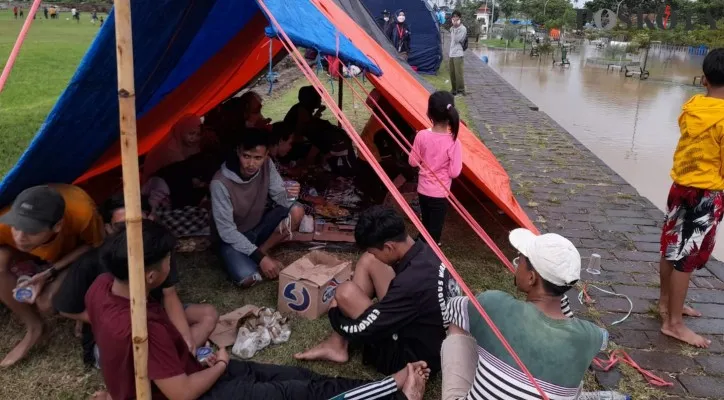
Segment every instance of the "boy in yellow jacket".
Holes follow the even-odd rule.
[[[666,218],[661,236],[660,287],[659,311],[663,320],[661,332],[694,346],[704,348],[708,347],[711,341],[695,333],[684,324],[683,315],[698,317],[702,314],[684,304],[691,274],[706,265],[714,248],[716,231],[724,213],[724,49],[714,49],[706,57],[703,64],[704,79],[703,83],[707,90],[706,95],[695,95],[683,106],[679,121],[681,135],[675,152],[671,176],[674,182],[668,196]]]

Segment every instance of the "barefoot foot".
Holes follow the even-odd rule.
[[[431,371],[428,367],[426,361],[416,361],[418,362],[408,363],[404,368],[392,375],[396,382],[398,390],[401,390],[405,384],[407,380],[408,376],[408,367],[412,366],[414,372],[426,380],[428,379]]]
[[[28,326],[26,334],[22,340],[10,351],[0,363],[0,368],[6,368],[15,364],[24,358],[28,354],[30,350],[44,338],[44,326],[40,323],[32,326]]]
[[[666,335],[674,338],[696,347],[703,348],[708,348],[711,343],[711,341],[697,334],[685,325],[682,323],[676,324],[672,324],[665,322],[661,328],[661,332]]]
[[[340,363],[344,363],[348,361],[349,357],[347,349],[347,344],[344,339],[331,337],[314,347],[304,352],[295,354],[294,358],[298,360],[312,361],[315,360],[330,361]]]
[[[408,374],[404,385],[402,391],[406,396],[410,400],[422,400],[425,389],[426,379],[416,371],[412,364],[408,364],[406,369]]]
[[[689,306],[685,305],[684,306],[682,310],[682,315],[692,317],[701,317],[702,313],[695,309]],[[663,320],[667,315],[668,317],[668,307],[660,305],[659,303],[659,313]]]

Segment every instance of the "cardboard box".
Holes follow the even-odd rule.
[[[351,277],[352,273],[352,265],[350,261],[345,262],[340,260],[328,253],[320,251],[313,251],[297,260],[281,271],[279,278],[278,305],[278,310],[283,313],[295,313],[308,319],[315,319],[327,311],[332,300],[337,286]]]

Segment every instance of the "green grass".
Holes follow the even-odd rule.
[[[420,75],[438,90],[451,91],[449,67],[449,63],[447,59],[442,62],[442,63],[436,75]],[[479,133],[474,124],[474,122],[470,116],[469,109],[464,97],[456,97],[455,102],[455,106],[458,110],[460,114],[461,120],[465,122],[470,129],[476,133]]]
[[[45,20],[42,16],[33,23],[4,89],[0,96],[0,165],[0,176],[4,176],[25,148],[44,120],[60,93],[66,86],[93,38],[99,30],[98,25],[92,25],[86,20],[79,23],[63,19],[53,20]],[[0,65],[4,66],[24,21],[13,19],[11,12],[0,10]]]
[[[481,44],[490,48],[501,48],[506,49],[504,48],[517,49],[523,49],[525,44],[517,40],[512,41],[508,42],[503,39],[485,39],[480,41],[480,45]]]

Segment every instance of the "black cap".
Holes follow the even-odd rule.
[[[0,223],[11,226],[22,232],[30,234],[36,234],[51,229],[63,218],[65,211],[65,200],[57,191],[47,186],[37,186],[25,190],[18,195],[11,208],[7,213],[0,217]]]

